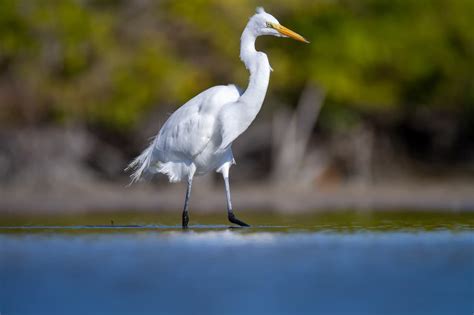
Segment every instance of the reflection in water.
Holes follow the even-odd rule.
[[[474,213],[440,212],[436,213],[424,212],[335,212],[292,215],[267,212],[241,213],[242,219],[252,223],[252,228],[241,230],[242,233],[266,232],[270,230],[274,232],[302,232],[332,231],[345,232],[370,231],[402,231],[465,230],[469,231],[474,229]],[[54,229],[58,232],[70,233],[76,230],[100,230],[100,232],[110,232],[124,230],[131,232],[138,232],[152,229],[165,230],[181,230],[181,222],[180,213],[155,213],[149,212],[143,213],[133,212],[109,213],[64,214],[50,215],[29,215],[25,216],[17,215],[1,215],[0,220],[0,233],[13,232],[17,231],[23,233],[25,229],[33,229],[37,232]],[[229,228],[227,217],[224,213],[220,214],[206,214],[192,213],[191,228],[199,231],[212,230],[218,230]]]
[[[185,314],[296,314],[471,314],[474,291],[474,243],[472,230],[425,232],[358,232],[354,233],[328,232],[275,232],[271,229],[224,229],[217,227],[209,229],[197,229],[185,233],[172,229],[135,229],[134,234],[117,228],[114,233],[82,229],[77,233],[38,232],[32,233],[28,231],[0,234],[0,311],[5,314]]]

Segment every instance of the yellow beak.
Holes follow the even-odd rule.
[[[310,43],[309,41],[304,38],[304,37],[293,31],[279,24],[273,23],[269,23],[271,26],[273,28],[281,34],[296,40],[299,41],[306,43]]]

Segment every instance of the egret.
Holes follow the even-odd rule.
[[[247,129],[256,117],[262,106],[268,86],[271,68],[266,54],[255,49],[255,42],[258,36],[267,35],[279,37],[288,37],[302,42],[309,43],[305,38],[280,24],[276,18],[265,12],[263,8],[259,7],[246,25],[241,37],[240,58],[250,73],[248,88],[242,92],[234,85],[221,85],[210,88],[197,95],[175,111],[166,121],[157,135],[143,152],[131,162],[127,168],[135,171],[131,174],[132,183],[137,181],[146,174],[162,173],[168,176],[170,182],[187,181],[187,187],[182,215],[182,227],[187,229],[189,220],[188,209],[191,192],[193,177],[206,174],[214,170],[222,175],[224,180],[227,204],[228,220],[232,223],[242,226],[250,226],[235,217],[232,206],[229,179],[229,169],[235,162],[231,147],[233,141]]]

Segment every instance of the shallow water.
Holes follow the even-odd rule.
[[[295,216],[265,214],[240,216],[255,226],[248,229],[230,228],[225,223],[225,216],[192,216],[193,227],[187,232],[180,231],[176,216],[141,214],[108,214],[77,217],[2,217],[0,232],[0,314],[245,314],[471,314],[474,308],[474,216],[470,214],[390,213],[351,213]]]

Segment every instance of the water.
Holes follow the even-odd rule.
[[[130,214],[47,217],[2,217],[0,232],[0,314],[288,314],[472,314],[474,307],[474,214],[395,213],[375,214],[346,213],[297,216],[261,214],[241,216],[257,227],[246,229],[229,229],[221,215],[191,216],[195,225],[187,232],[182,232],[177,225],[176,215]]]

